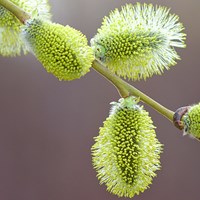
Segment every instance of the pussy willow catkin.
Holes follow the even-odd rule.
[[[24,37],[30,49],[34,54],[37,58],[43,65],[47,71],[53,74],[60,80],[71,80],[79,78],[84,75],[88,72],[94,59],[93,51],[88,45],[87,38],[79,31],[69,26],[64,26],[39,19],[34,19],[28,21],[23,30]]]
[[[189,108],[187,113],[183,116],[184,132],[187,134],[191,135],[191,136],[196,138],[200,140],[200,103],[195,105],[194,105],[190,107]]]
[[[123,6],[121,12],[117,9],[111,12],[109,16],[104,18],[102,25],[98,30],[98,32],[91,41],[91,45],[95,53],[96,58],[105,64],[111,71],[116,73],[116,74],[125,78],[129,78],[134,80],[145,79],[152,76],[154,74],[160,74],[165,69],[169,69],[169,67],[175,65],[176,61],[179,57],[174,47],[185,47],[184,41],[185,39],[185,34],[181,32],[184,28],[183,26],[179,21],[179,16],[169,13],[169,9],[163,7],[137,3],[136,5],[128,4]]]
[[[25,54],[27,51],[27,47],[23,41],[21,37],[21,30],[20,28],[22,24],[20,22],[17,18],[2,6],[0,4],[0,55],[7,56],[13,56],[20,55],[22,50]],[[51,16],[50,11],[50,7],[48,3],[48,0],[9,0],[11,1],[18,6],[28,13],[33,17],[35,17],[39,15],[42,19],[49,20],[50,20]]]
[[[121,197],[132,197],[148,188],[152,181],[152,178],[156,176],[156,170],[160,170],[160,154],[162,149],[162,145],[159,142],[156,136],[152,120],[147,111],[144,110],[142,106],[137,105],[133,97],[129,97],[125,99],[120,99],[118,103],[114,103],[111,109],[110,115],[106,120],[103,127],[100,128],[100,133],[95,139],[95,143],[92,147],[92,158],[94,167],[97,172],[97,176],[101,183],[106,184],[108,191]]]

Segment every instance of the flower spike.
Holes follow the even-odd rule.
[[[184,133],[187,134],[188,134],[194,138],[198,139],[199,141],[200,139],[200,103],[195,105],[188,107],[188,109],[184,116],[183,114],[183,116],[182,118],[184,129]]]
[[[100,128],[100,133],[95,139],[95,143],[92,147],[92,153],[93,165],[97,172],[97,176],[101,183],[106,184],[108,191],[121,197],[132,197],[148,188],[152,181],[152,178],[156,176],[155,170],[156,171],[160,169],[160,154],[162,150],[162,146],[157,139],[152,121],[148,114],[148,112],[144,110],[142,106],[137,105],[137,100],[133,97],[129,97],[125,99],[120,99],[118,103],[113,103],[109,116],[104,123],[104,126]]]
[[[12,14],[2,6],[0,4],[0,55],[5,56],[13,56],[20,55],[22,50],[25,53],[27,53],[27,47],[24,43],[21,37],[21,25],[22,25],[18,19]],[[50,11],[50,7],[48,3],[48,0],[11,0],[13,3],[21,8],[26,12],[30,14],[30,16],[34,17],[39,16],[43,19],[48,20],[50,20],[51,16]]]
[[[77,79],[86,74],[89,70],[91,66],[94,59],[93,51],[88,45],[87,39],[80,31],[76,30],[69,26],[64,26],[39,19],[38,17],[34,19],[28,20],[26,24],[23,28],[23,34],[26,41],[30,49],[37,58],[43,65],[47,71],[53,74],[60,80],[70,80]]]
[[[136,5],[128,4],[123,7],[121,11],[117,9],[111,12],[109,16],[104,18],[102,25],[98,32],[91,41],[91,45],[95,53],[96,58],[106,65],[110,70],[120,76],[134,80],[145,79],[152,76],[154,74],[161,74],[164,69],[169,69],[169,67],[175,65],[176,61],[179,57],[174,47],[178,47],[182,48],[185,47],[184,41],[186,35],[181,31],[185,28],[179,21],[179,16],[169,13],[169,9],[163,7],[137,3]]]

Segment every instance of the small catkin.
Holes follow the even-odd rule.
[[[92,64],[94,57],[92,49],[88,46],[88,42],[86,37],[79,31],[69,26],[63,26],[59,24],[53,23],[39,19],[32,19],[34,20],[29,20],[23,29],[23,34],[26,41],[30,49],[41,63],[42,63],[46,70],[51,73],[55,76],[60,80],[70,80],[77,79],[86,74],[89,70]]]
[[[121,12],[117,9],[111,12],[109,16],[104,18],[102,25],[98,30],[98,32],[91,41],[91,45],[95,53],[96,58],[106,65],[110,70],[120,76],[134,80],[145,79],[152,76],[154,74],[161,74],[166,69],[176,64],[176,60],[180,58],[174,48],[175,47],[185,47],[184,41],[185,39],[185,34],[181,32],[184,28],[183,26],[179,21],[179,17],[173,14],[170,14],[168,9],[164,7],[137,3],[136,5],[128,4],[123,6]]]
[[[26,54],[28,50],[26,45],[21,37],[21,27],[22,25],[20,21],[11,13],[2,6],[0,4],[0,55],[5,56],[15,56],[20,55],[22,51]],[[23,9],[24,11],[28,13],[33,17],[40,16],[42,19],[49,20],[51,19],[50,8],[49,3],[48,5],[48,0],[9,0],[12,2],[16,5]]]
[[[190,135],[195,138],[200,139],[200,103],[195,105],[194,105],[190,107],[187,113],[183,116],[184,130],[185,133]]]
[[[100,133],[95,139],[95,143],[92,147],[92,155],[93,165],[97,172],[97,176],[101,184],[106,184],[108,191],[121,197],[132,197],[148,188],[152,182],[152,178],[156,176],[155,171],[160,169],[160,154],[162,150],[162,146],[159,142],[156,136],[152,120],[147,111],[144,110],[142,106],[137,105],[135,100],[132,96],[125,99],[120,99],[119,103],[114,103],[109,116],[104,123],[104,126],[100,128]]]

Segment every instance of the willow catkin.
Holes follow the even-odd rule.
[[[22,24],[21,23],[11,12],[7,10],[2,6],[0,4],[0,55],[5,56],[13,56],[20,55],[22,51],[26,54],[28,50],[26,45],[21,37],[21,28]],[[50,20],[51,19],[50,8],[48,1],[49,0],[9,0],[12,2],[16,5],[18,6],[26,12],[30,14],[31,17],[35,17],[39,15],[42,19],[46,20]]]
[[[200,103],[195,105],[194,105],[190,107],[189,107],[187,112],[183,117],[184,130],[185,134],[188,134],[195,138],[200,139]]]
[[[109,16],[104,18],[102,25],[98,30],[98,33],[91,39],[91,45],[95,53],[96,58],[106,65],[110,70],[120,76],[134,80],[145,79],[152,76],[154,74],[161,74],[164,69],[168,69],[172,66],[176,64],[176,60],[180,58],[174,48],[175,47],[185,47],[184,41],[185,39],[185,34],[181,32],[184,28],[183,26],[179,21],[178,15],[170,14],[168,8],[160,6],[154,6],[151,4],[142,4],[138,3],[134,5],[130,4],[123,6],[121,12],[117,9],[111,12]]]
[[[71,80],[79,78],[84,75],[88,72],[92,64],[94,57],[92,49],[88,46],[87,42],[87,38],[79,31],[69,26],[65,26],[36,18],[36,19],[29,20],[23,28],[23,34],[26,41],[30,49],[41,63],[42,63],[46,70],[51,73],[55,76],[60,80]]]
[[[147,111],[144,110],[142,106],[137,105],[133,97],[129,97],[125,99],[120,99],[119,103],[114,103],[109,116],[104,123],[104,126],[100,128],[100,133],[95,139],[95,143],[92,147],[92,155],[93,165],[97,172],[97,176],[101,183],[106,184],[108,191],[121,197],[128,197],[132,198],[133,196],[142,192],[152,183],[152,178],[156,176],[156,171],[160,169],[160,154],[162,149],[162,145],[159,142],[156,136],[152,120]]]

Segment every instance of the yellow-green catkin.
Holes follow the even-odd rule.
[[[188,134],[195,138],[200,139],[200,103],[195,105],[194,105],[188,108],[188,111],[183,117],[184,130],[185,134]]]
[[[95,139],[95,143],[92,147],[92,155],[93,165],[97,172],[97,176],[101,184],[105,184],[110,192],[120,197],[129,197],[131,198],[148,188],[156,174],[155,172],[160,169],[160,154],[162,150],[162,146],[156,137],[153,123],[147,111],[144,110],[142,106],[137,105],[134,97],[129,97],[125,99],[120,99],[118,103],[114,103],[111,109],[110,115],[106,120],[103,127],[100,128],[100,133]]]
[[[21,37],[21,27],[22,25],[20,21],[11,13],[2,6],[0,4],[0,55],[5,56],[16,56],[21,54],[21,52],[27,53],[27,47],[23,41]],[[12,2],[16,5],[23,9],[24,11],[28,13],[33,17],[40,16],[42,19],[49,20],[51,19],[50,8],[49,3],[48,5],[48,0],[9,0]]]
[[[92,49],[88,46],[88,42],[86,37],[79,31],[69,26],[63,26],[59,24],[53,23],[36,18],[36,19],[29,20],[23,29],[23,34],[26,41],[30,49],[41,63],[42,63],[46,70],[51,73],[55,76],[60,80],[70,80],[77,79],[86,74],[89,70],[92,64],[94,57]]]
[[[101,26],[98,30],[98,32],[91,41],[91,45],[95,53],[96,58],[106,65],[110,70],[120,76],[134,80],[145,79],[152,76],[154,74],[160,74],[165,70],[176,64],[176,60],[180,58],[174,48],[175,47],[185,47],[184,40],[185,42],[185,34],[181,32],[184,28],[183,26],[179,21],[179,16],[170,13],[168,8],[160,6],[154,6],[151,4],[142,4],[138,3],[134,5],[130,4],[123,6],[121,12],[117,9],[111,12],[109,16],[104,18]]]

